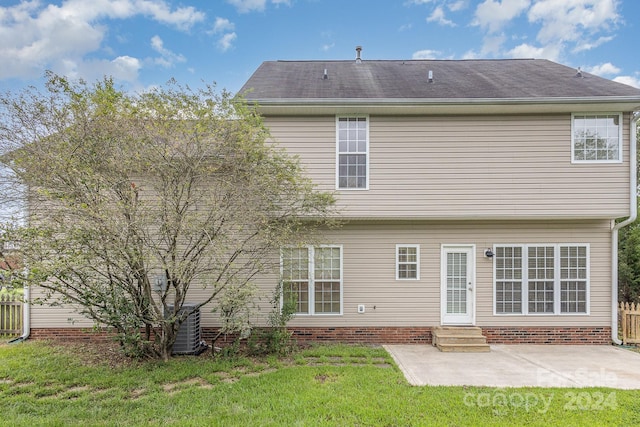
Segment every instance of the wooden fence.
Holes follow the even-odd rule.
[[[23,311],[22,295],[8,294],[0,294],[0,336],[5,335],[18,335],[22,333]]]
[[[620,302],[619,311],[623,343],[626,344],[640,344],[640,303],[636,304],[624,303]]]

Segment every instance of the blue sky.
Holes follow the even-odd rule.
[[[262,61],[282,59],[354,59],[356,45],[363,45],[362,59],[451,59],[528,57],[549,59],[640,88],[640,0],[219,0],[86,0],[36,1],[0,0],[0,91],[17,90],[29,84],[40,85],[45,70],[93,81],[107,74],[128,90],[140,90],[163,83],[173,76],[181,83],[199,86],[201,81],[216,82],[218,86],[236,93]]]

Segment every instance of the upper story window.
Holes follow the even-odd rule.
[[[337,189],[368,189],[368,147],[369,143],[368,130],[368,121],[367,117],[337,117]]]
[[[575,162],[620,162],[622,159],[622,114],[572,114],[572,160]]]

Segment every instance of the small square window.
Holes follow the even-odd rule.
[[[419,245],[396,245],[396,280],[419,280]]]
[[[622,114],[598,114],[594,115],[576,114],[572,114],[572,159],[576,162],[620,162],[622,159]]]

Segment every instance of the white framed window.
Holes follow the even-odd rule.
[[[322,246],[310,247],[286,248],[281,249],[281,278],[283,285],[283,299],[293,298],[296,303],[296,314],[319,315],[342,315],[342,246]]]
[[[495,260],[494,269],[495,291],[495,309],[496,313],[522,314],[522,290],[523,286],[522,263],[522,254],[523,248],[519,246],[511,247],[496,247],[494,253]]]
[[[622,114],[618,113],[586,114],[573,113],[572,116],[571,130],[572,134],[572,162],[576,163],[589,162],[600,162],[617,163],[622,162]]]
[[[396,247],[396,280],[419,280],[419,264],[420,256],[419,245],[413,244],[398,244]]]
[[[560,271],[561,313],[583,313],[587,311],[588,299],[588,249],[584,246],[576,245],[560,247]]]
[[[555,246],[528,246],[527,251],[527,286],[528,298],[528,313],[549,313],[553,314],[555,310],[554,302],[555,296]]]
[[[336,117],[336,150],[337,154],[336,165],[336,188],[341,190],[346,189],[367,190],[369,179],[369,121],[367,116],[361,117]]]
[[[529,314],[533,315],[584,314],[589,314],[589,244],[537,244],[535,245],[495,245],[494,250],[494,314]]]

